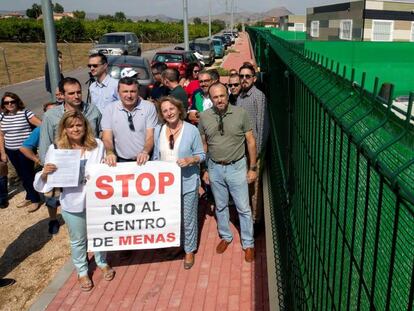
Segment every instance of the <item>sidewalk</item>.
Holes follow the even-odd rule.
[[[232,53],[228,53],[228,54],[224,61],[221,65],[221,67],[227,70],[234,69],[238,71],[241,66],[244,62],[250,62],[256,66],[256,64],[253,53],[250,46],[249,36],[248,36],[247,32],[240,32],[238,37],[235,43],[231,49],[233,49],[237,52]]]

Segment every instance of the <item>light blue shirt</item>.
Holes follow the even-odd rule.
[[[182,135],[180,144],[178,148],[178,159],[194,156],[199,156],[200,160],[200,163],[204,161],[206,157],[203,146],[200,134],[197,128],[193,125],[187,122],[184,122],[182,131]],[[190,166],[184,167],[181,169],[182,175],[182,193],[185,194],[192,191],[195,191],[197,188],[200,172],[199,165],[192,165]],[[154,137],[154,146],[152,160],[160,160],[160,139],[161,129],[163,125],[159,125],[155,128]]]
[[[106,106],[118,100],[119,98],[117,89],[118,85],[118,80],[111,77],[107,74],[105,78],[101,83],[97,81],[93,82],[89,87],[90,95],[90,102],[95,105],[99,109],[102,114]]]
[[[128,112],[124,107],[121,101],[118,101],[106,107],[103,114],[101,125],[102,131],[111,131],[113,136],[115,152],[120,157],[126,159],[136,159],[138,153],[142,151],[144,147],[146,139],[147,129],[154,129],[158,122],[158,117],[155,105],[151,102],[139,98],[138,103],[130,113],[132,117],[132,122],[134,126],[134,131],[130,130],[128,119]]]

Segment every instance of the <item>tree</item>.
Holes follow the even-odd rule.
[[[53,4],[52,3],[53,8],[53,12],[58,13],[62,13],[64,12],[64,8],[61,4],[57,3]]]
[[[41,5],[34,3],[31,8],[27,9],[26,11],[26,15],[30,18],[36,19],[42,14]]]
[[[201,18],[197,17],[193,19],[193,23],[197,25],[198,25],[202,23]]]
[[[126,17],[124,13],[122,12],[116,12],[114,15],[114,19],[117,21],[125,21],[126,19]]]
[[[75,10],[77,11],[73,11],[74,17],[74,18],[81,19],[81,20],[85,19],[86,15],[85,11],[81,11]]]
[[[98,20],[106,20],[113,21],[114,19],[115,18],[111,15],[107,14],[108,15],[100,15],[98,16]]]
[[[219,29],[224,29],[225,27],[225,21],[218,19],[214,19],[212,22],[213,25],[217,25],[217,26],[221,28]]]

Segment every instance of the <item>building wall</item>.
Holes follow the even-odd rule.
[[[279,19],[280,30],[291,31],[296,31],[295,24],[303,24],[304,31],[306,31],[306,16],[302,15],[288,15],[284,16],[281,16]]]
[[[361,40],[362,36],[363,20],[363,15],[364,1],[360,0],[358,1],[353,1],[325,6],[312,8],[307,9],[307,22],[306,26],[307,30],[307,38],[310,40],[326,41],[331,40],[340,40],[340,26],[341,20],[352,20],[352,40]],[[319,36],[317,38],[310,36],[311,26],[312,21],[319,21]]]
[[[414,6],[414,2],[402,1],[364,0],[354,0],[352,1],[307,9],[307,36],[308,40],[328,41],[329,40],[341,40],[340,35],[340,28],[341,20],[352,20],[352,40],[357,41],[362,40],[367,41],[371,41],[373,37],[373,27],[374,23],[379,24],[375,21],[393,21],[392,41],[409,41],[413,39]],[[311,37],[311,25],[312,21],[319,21],[319,37]]]

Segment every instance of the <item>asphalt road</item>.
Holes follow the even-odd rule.
[[[44,77],[40,77],[35,79],[7,86],[0,89],[0,96],[2,96],[4,92],[9,91],[18,94],[28,108],[33,111],[36,115],[41,116],[43,113],[42,108],[43,104],[51,100],[51,95],[45,90],[45,86]],[[89,78],[88,73],[88,69],[85,65],[85,68],[79,68],[71,71],[67,71],[63,72],[65,77],[73,77],[77,79],[81,82],[82,86],[83,94],[84,99],[86,99],[87,93],[87,87],[86,82]],[[151,61],[155,53],[159,50],[165,50],[169,49],[168,47],[164,48],[142,52],[142,56],[146,58]]]

